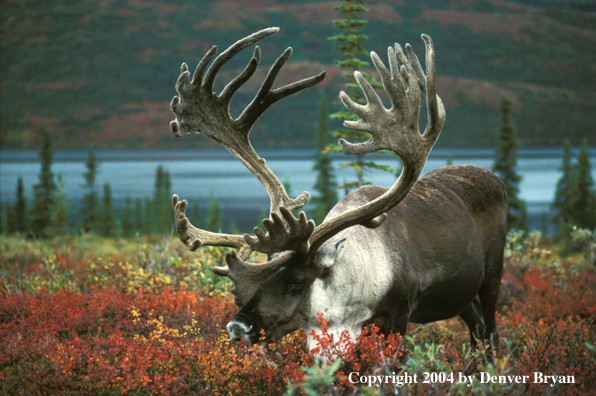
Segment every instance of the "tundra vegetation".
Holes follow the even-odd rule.
[[[577,252],[563,256],[541,234],[509,232],[497,318],[502,345],[501,354],[494,362],[485,362],[480,353],[471,352],[464,324],[458,318],[426,325],[410,324],[407,339],[381,334],[374,327],[364,330],[358,349],[346,338],[335,344],[326,336],[324,319],[317,347],[320,353],[329,357],[327,364],[316,364],[306,347],[306,333],[301,329],[266,347],[231,341],[225,327],[236,312],[228,279],[211,274],[210,267],[224,263],[225,248],[206,247],[195,254],[173,239],[150,236],[128,239],[103,238],[91,234],[71,235],[35,241],[3,234],[0,249],[0,387],[4,394],[132,394],[195,395],[350,394],[395,394],[387,384],[380,388],[351,383],[348,376],[356,370],[363,376],[375,374],[441,372],[458,374],[473,366],[491,375],[574,375],[576,384],[482,383],[476,378],[471,387],[455,382],[403,385],[399,394],[523,394],[542,395],[548,393],[570,395],[589,394],[596,386],[596,325],[596,271],[594,265],[594,239],[588,230],[571,230]]]

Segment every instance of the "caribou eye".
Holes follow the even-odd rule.
[[[293,292],[299,291],[302,290],[305,284],[305,281],[302,279],[295,279],[290,283],[289,288],[289,290]]]

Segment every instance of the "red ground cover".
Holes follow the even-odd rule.
[[[542,253],[523,251],[508,255],[502,286],[498,318],[501,340],[498,357],[491,363],[469,350],[467,329],[456,319],[428,325],[411,325],[407,339],[394,335],[381,335],[375,327],[366,329],[357,346],[346,337],[336,343],[323,331],[316,353],[326,358],[326,363],[318,363],[307,350],[303,330],[287,336],[282,341],[265,347],[230,341],[224,326],[237,310],[229,294],[201,289],[176,280],[176,275],[151,275],[150,268],[138,269],[142,262],[98,266],[98,262],[61,256],[25,263],[3,262],[3,268],[18,267],[23,271],[20,290],[7,286],[16,280],[10,272],[2,271],[3,291],[0,295],[0,386],[4,394],[31,395],[41,394],[246,395],[306,394],[310,390],[318,394],[351,394],[357,388],[364,392],[368,385],[351,381],[350,373],[358,372],[359,376],[416,373],[421,381],[426,373],[436,373],[435,382],[407,384],[400,388],[400,394],[544,394],[548,393],[572,395],[593,394],[596,387],[596,283],[594,266],[575,258],[563,259]],[[541,374],[575,379],[573,384],[532,383],[522,384],[480,383],[480,371],[496,376]],[[466,371],[477,377],[472,389],[457,381],[458,375]],[[391,385],[367,389],[374,394],[392,394]],[[152,288],[131,284],[132,273]],[[174,265],[184,271],[185,262],[178,260]],[[326,321],[321,317],[320,328],[326,330]],[[449,374],[453,374],[456,381],[449,381]],[[43,285],[36,289],[33,281]],[[169,286],[158,279],[167,279]]]

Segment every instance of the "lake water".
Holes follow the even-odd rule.
[[[104,181],[110,182],[115,208],[122,209],[127,194],[134,198],[152,196],[157,166],[162,165],[171,173],[172,191],[192,204],[199,202],[203,219],[208,208],[208,198],[211,193],[219,200],[225,223],[235,221],[241,230],[248,231],[259,222],[262,210],[269,208],[269,200],[264,188],[244,166],[223,149],[160,151],[152,150],[95,151],[99,166],[97,181],[98,193],[102,194]],[[531,227],[546,230],[550,216],[549,207],[554,197],[555,186],[560,176],[561,152],[555,149],[531,149],[519,151],[518,170],[522,177],[520,186],[521,196],[527,203]],[[280,180],[289,179],[294,197],[305,190],[314,193],[313,150],[303,149],[264,149],[257,150]],[[18,176],[23,178],[26,196],[30,205],[34,185],[38,183],[40,167],[36,151],[0,151],[0,184],[2,201],[15,201]],[[87,151],[56,151],[52,171],[56,174],[61,173],[65,182],[66,196],[76,210],[85,191],[83,187]],[[468,164],[481,166],[490,169],[494,161],[492,150],[436,148],[431,154],[423,173],[445,166],[449,157],[454,164]],[[396,178],[387,172],[374,172],[366,175],[366,179],[377,185],[389,187]],[[334,162],[338,182],[354,179],[353,172],[340,166],[348,157],[336,156]],[[389,156],[374,158],[377,162],[395,166],[395,160]],[[591,156],[592,174],[596,180],[596,154]]]

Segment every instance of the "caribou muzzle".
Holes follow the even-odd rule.
[[[239,312],[227,325],[226,327],[231,339],[235,341],[244,340],[251,344],[258,343],[261,337],[261,331],[263,328],[261,324],[262,321],[257,318],[252,318],[245,314]]]

